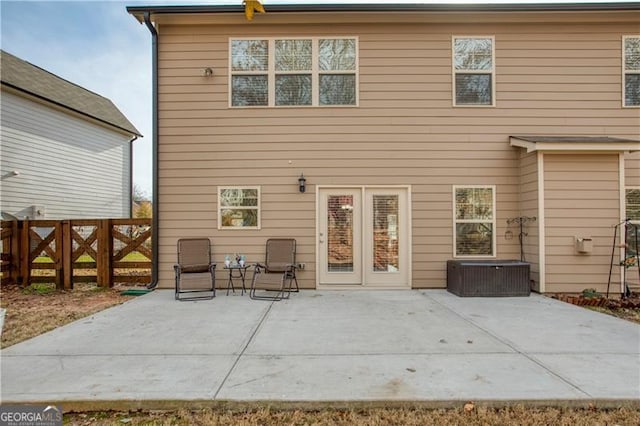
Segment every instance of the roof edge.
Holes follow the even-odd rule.
[[[559,153],[566,152],[578,153],[609,152],[636,152],[640,151],[640,140],[606,137],[537,137],[527,136],[509,136],[509,142],[512,147],[524,148],[529,153],[538,151],[543,152],[555,152]],[[536,139],[543,138],[540,140]]]
[[[78,110],[69,106],[33,92],[24,89],[2,80],[1,85],[9,88],[17,92],[23,93],[31,97],[54,105],[60,108],[67,110],[96,121],[125,133],[140,137],[144,137],[132,124],[132,129],[128,129],[94,116]]]
[[[347,3],[325,4],[283,4],[267,5],[269,13],[295,12],[304,13],[331,12],[534,12],[557,11],[611,11],[640,10],[640,2],[590,3],[546,3],[542,2],[525,4],[520,3],[478,4],[445,4],[441,3],[431,4],[402,3],[364,4]],[[126,6],[127,13],[134,14],[148,12],[155,14],[212,13],[236,13],[244,11],[244,7],[240,5],[158,5],[154,6]]]

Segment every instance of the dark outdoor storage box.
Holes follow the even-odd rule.
[[[530,296],[530,263],[514,260],[448,260],[447,265],[447,291],[462,297],[499,297]]]

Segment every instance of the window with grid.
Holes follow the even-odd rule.
[[[640,107],[640,36],[625,36],[623,39],[623,75],[624,79],[623,86],[623,92],[624,106],[629,107]]]
[[[462,37],[454,36],[452,41],[453,49],[453,106],[495,106],[495,90],[494,37]]]
[[[230,68],[231,106],[238,107],[261,106],[350,106],[357,105],[357,38],[288,38],[286,39],[230,39]]]
[[[218,229],[260,229],[260,187],[218,187]]]
[[[631,188],[627,188],[625,192],[626,210],[626,214],[625,218],[630,219],[631,224],[636,226],[629,226],[627,229],[626,239],[628,250],[633,254],[637,253],[640,248],[637,243],[640,242],[640,187],[633,187]]]
[[[454,238],[455,256],[495,256],[495,186],[455,186],[454,191]]]

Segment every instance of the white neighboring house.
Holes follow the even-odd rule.
[[[122,218],[131,216],[132,168],[132,142],[141,134],[110,100],[70,82],[4,51],[0,51],[1,75],[0,110],[0,208],[3,219],[71,219],[94,218]]]

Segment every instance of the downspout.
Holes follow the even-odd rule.
[[[133,195],[134,191],[133,172],[133,142],[137,140],[139,136],[134,136],[129,142],[129,201],[129,210],[128,214],[129,218],[133,218]]]
[[[158,213],[159,209],[158,160],[158,135],[159,131],[158,114],[158,77],[157,73],[158,67],[158,44],[157,42],[158,34],[151,21],[150,12],[146,11],[144,14],[144,22],[152,36],[152,256],[151,281],[146,287],[150,289],[155,289],[158,283],[159,269],[159,226]]]

